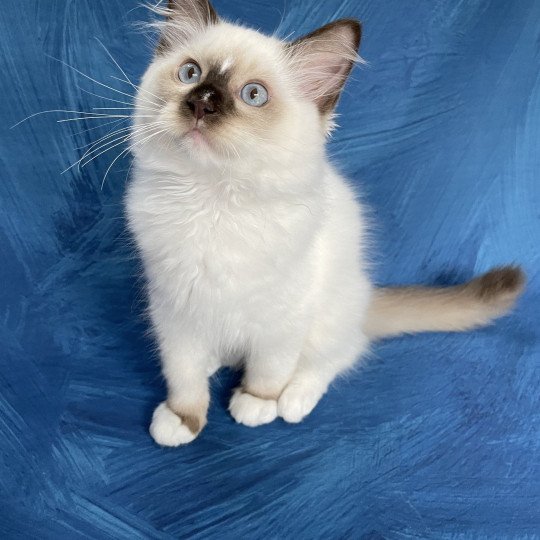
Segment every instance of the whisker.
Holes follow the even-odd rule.
[[[104,96],[101,95],[93,92],[91,92],[79,86],[76,87],[83,92],[105,100],[110,101],[121,104],[129,105],[133,105],[133,103],[119,100]]]
[[[146,90],[140,88],[132,82],[125,72],[118,63],[104,44],[97,37],[95,38],[110,58],[118,68],[125,78],[122,82],[126,82],[132,86],[136,90],[140,90],[145,92],[160,100],[162,103],[166,103],[166,101],[158,96],[157,96]],[[116,80],[123,80],[113,76]]]
[[[131,125],[126,127],[120,128],[108,133],[99,138],[95,141],[92,141],[88,143],[78,147],[75,147],[74,150],[81,150],[95,145],[98,144],[106,139],[116,135],[122,132],[123,132],[127,131],[131,129]]]
[[[109,89],[120,94],[127,96],[131,98],[135,97],[131,94],[126,93],[100,82],[72,66],[66,62],[51,55],[46,54],[46,56],[54,60],[59,62],[70,69],[82,76],[98,85]]]
[[[77,162],[70,166],[67,170],[80,163],[80,168],[82,168],[89,164],[90,162],[113,148],[122,144],[128,140],[133,137],[161,127],[161,125],[150,125],[139,129],[132,133],[127,134],[106,143],[88,153],[84,156]],[[91,157],[91,159],[87,159],[83,164],[82,162],[86,157],[93,153],[98,151],[99,149],[103,149],[99,153]]]
[[[92,144],[92,147],[99,145],[108,138],[115,137],[122,132],[130,131],[130,136],[134,136],[147,130],[155,126],[160,126],[164,124],[164,122],[155,122],[135,128],[135,129],[131,126],[117,130],[106,135],[102,137]],[[112,142],[114,141],[108,141],[105,145],[101,145],[101,147]],[[93,152],[94,150],[90,147],[89,151]],[[114,139],[118,141],[118,138]]]
[[[144,128],[140,128],[134,132],[123,135],[113,140],[107,142],[99,147],[85,153],[79,160],[68,167],[62,174],[66,172],[75,166],[80,164],[79,168],[83,168],[96,158],[114,148],[127,141],[134,136],[160,127],[160,125],[155,126],[153,125],[149,125]],[[102,151],[88,159],[86,158],[98,150]]]
[[[87,90],[78,86],[76,87],[83,92],[93,96],[98,97],[102,99],[120,104],[128,105],[134,107],[134,102],[128,102],[115,99],[98,94]],[[154,107],[147,107],[146,110],[152,110],[156,112],[160,112],[159,105],[152,102],[148,100],[143,100],[148,103]],[[133,97],[135,96],[130,96]]]
[[[88,148],[85,152],[92,151],[92,148],[99,145],[106,140],[112,137],[116,137],[122,133],[129,132],[132,128],[129,126],[114,131],[107,134],[103,136],[97,140],[81,147],[75,149],[79,149]]]
[[[98,153],[90,157],[90,154],[84,157],[83,157],[63,171],[62,174],[68,171],[75,166],[78,166],[79,171],[80,170],[85,167],[95,159],[107,152],[120,145],[125,143],[130,139],[130,135],[127,134],[114,141],[109,141],[107,144],[103,145],[105,148]]]
[[[130,118],[130,115],[106,115],[105,117],[101,116],[88,116],[80,117],[65,119],[57,120],[57,123],[62,123],[66,122],[79,121],[85,120],[98,119],[102,120],[105,118]]]
[[[125,141],[129,140],[129,134],[125,134],[118,138],[108,142],[95,149],[90,152],[86,151],[80,159],[76,161],[64,170],[61,174],[64,174],[71,169],[77,165],[79,170],[86,165],[103,153],[114,147],[113,143],[117,142],[120,144]],[[93,153],[108,146],[108,145],[112,145],[108,148],[107,148],[90,159],[83,163],[81,163]]]
[[[159,112],[159,111],[160,110],[151,108],[145,107],[93,107],[92,110],[132,110],[141,109]]]
[[[98,129],[100,129],[108,125],[122,123],[120,122],[124,122],[128,119],[120,119],[116,120],[113,120],[100,125],[85,129],[72,134],[74,136],[82,134],[86,132],[92,131]],[[79,148],[74,148],[77,149]]]
[[[130,81],[126,81],[120,78],[115,76],[110,77],[121,82],[128,83],[136,90],[140,92],[144,92],[158,99],[164,104],[166,104],[166,101],[162,98],[146,90],[135,84]],[[148,100],[146,101],[153,102],[152,100]],[[140,94],[138,97],[141,98]]]
[[[55,113],[82,114],[91,114],[95,116],[108,116],[104,113],[93,113],[85,111],[57,109],[52,109],[54,110],[49,110],[37,112],[30,115],[13,125],[10,129],[12,129],[24,122],[30,119],[39,115],[51,113]]]
[[[132,158],[131,162],[126,174],[125,181],[126,183],[128,179],[132,168],[134,164],[134,159]]]
[[[96,119],[119,118],[125,118],[123,119],[134,118],[153,118],[153,115],[106,115],[102,116],[90,116],[73,118],[67,119],[57,120],[57,123],[69,122],[74,121],[78,121]]]
[[[112,162],[109,166],[103,178],[101,186],[102,191],[107,176],[109,172],[114,164],[122,155],[123,154],[125,154],[133,149],[136,144],[139,143],[145,142],[151,138],[167,130],[162,130],[155,133],[154,133],[140,141],[138,141],[130,146],[119,154]]]
[[[93,107],[92,110],[135,110],[135,107]]]

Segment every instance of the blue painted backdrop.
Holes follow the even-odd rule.
[[[144,318],[139,267],[125,233],[121,204],[130,160],[118,160],[100,190],[105,171],[116,153],[104,154],[83,169],[59,173],[83,154],[81,148],[108,130],[97,121],[55,123],[66,115],[41,115],[11,130],[9,126],[36,111],[62,108],[80,110],[116,105],[88,93],[125,98],[91,82],[46,55],[61,59],[102,82],[129,93],[129,87],[111,77],[121,75],[94,38],[100,38],[131,77],[139,78],[151,56],[150,43],[132,23],[150,18],[135,0],[6,0],[0,11],[0,338],[0,537],[5,538],[462,538],[540,535],[540,347],[539,343],[540,147],[540,2],[533,0],[377,0],[261,0],[215,1],[221,15],[270,31],[279,25],[282,35],[305,32],[339,16],[356,16],[364,22],[362,53],[370,66],[356,70],[339,107],[341,127],[328,149],[373,209],[375,247],[373,277],[380,283],[454,283],[501,263],[521,262],[530,276],[529,287],[515,313],[487,329],[463,335],[430,335],[392,340],[377,346],[366,366],[335,386],[305,423],[293,427],[280,422],[253,430],[234,424],[225,408],[235,376],[225,371],[216,378],[208,428],[193,445],[173,450],[156,447],[146,432],[152,409],[165,393]]]

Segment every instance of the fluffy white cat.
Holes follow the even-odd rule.
[[[159,45],[138,91],[133,132],[135,162],[126,200],[129,224],[144,263],[151,316],[168,390],[167,398],[154,412],[150,432],[158,444],[172,446],[191,442],[205,426],[209,399],[209,377],[223,365],[241,365],[245,369],[241,386],[231,395],[230,412],[236,421],[252,427],[281,419],[299,423],[316,405],[332,381],[363,356],[371,339],[407,332],[468,329],[486,323],[508,310],[523,287],[522,271],[508,267],[495,270],[467,284],[443,289],[421,288],[374,289],[365,270],[365,225],[362,208],[350,186],[328,161],[324,147],[339,93],[357,57],[361,25],[355,20],[338,20],[290,44],[220,19],[206,0],[170,0],[164,15]]]

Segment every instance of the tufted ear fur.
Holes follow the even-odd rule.
[[[168,0],[168,7],[162,9],[158,8],[155,10],[166,18],[165,22],[161,24],[161,34],[159,42],[157,46],[157,53],[163,53],[170,49],[176,43],[183,43],[191,36],[202,31],[208,26],[214,24],[218,24],[219,18],[216,12],[208,0]]]
[[[355,19],[342,19],[328,24],[293,42],[288,45],[288,51],[298,77],[301,90],[307,98],[315,102],[322,114],[331,114],[338,100],[344,84],[354,64],[359,58],[357,52],[361,37],[361,24]]]

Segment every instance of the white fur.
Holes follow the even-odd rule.
[[[182,422],[180,418],[163,402],[158,406],[154,412],[150,429],[150,433],[156,442],[163,446],[177,446],[189,443],[195,439],[196,435],[191,432]]]
[[[223,62],[220,69],[220,73],[223,74],[231,68],[233,64],[233,59],[231,58],[226,58]]]
[[[272,399],[263,399],[244,392],[238,388],[233,394],[229,407],[229,410],[237,422],[248,426],[253,427],[269,423],[276,419],[278,415],[277,410],[277,402]]]
[[[168,402],[205,417],[208,400],[208,376],[222,365],[245,364],[244,387],[234,392],[229,409],[235,420],[251,427],[269,422],[278,415],[288,422],[300,422],[314,407],[335,377],[352,366],[365,350],[368,342],[361,330],[371,291],[363,264],[364,224],[362,209],[349,185],[329,164],[324,149],[326,128],[315,105],[303,99],[288,70],[281,42],[242,28],[222,23],[195,39],[187,55],[213,51],[234,68],[252,51],[254,65],[265,65],[275,101],[286,112],[260,138],[246,121],[246,129],[225,136],[223,153],[197,148],[180,136],[170,108],[152,100],[159,110],[152,119],[171,124],[163,139],[155,137],[134,146],[135,162],[126,200],[129,224],[143,259],[148,284],[149,310],[159,346],[169,393]],[[159,444],[175,446],[195,438],[166,404],[160,404],[155,412],[150,433]],[[150,95],[161,96],[163,73],[181,60],[184,52],[174,52],[154,61],[143,80],[138,103],[142,114]],[[135,130],[149,122],[137,120]]]

